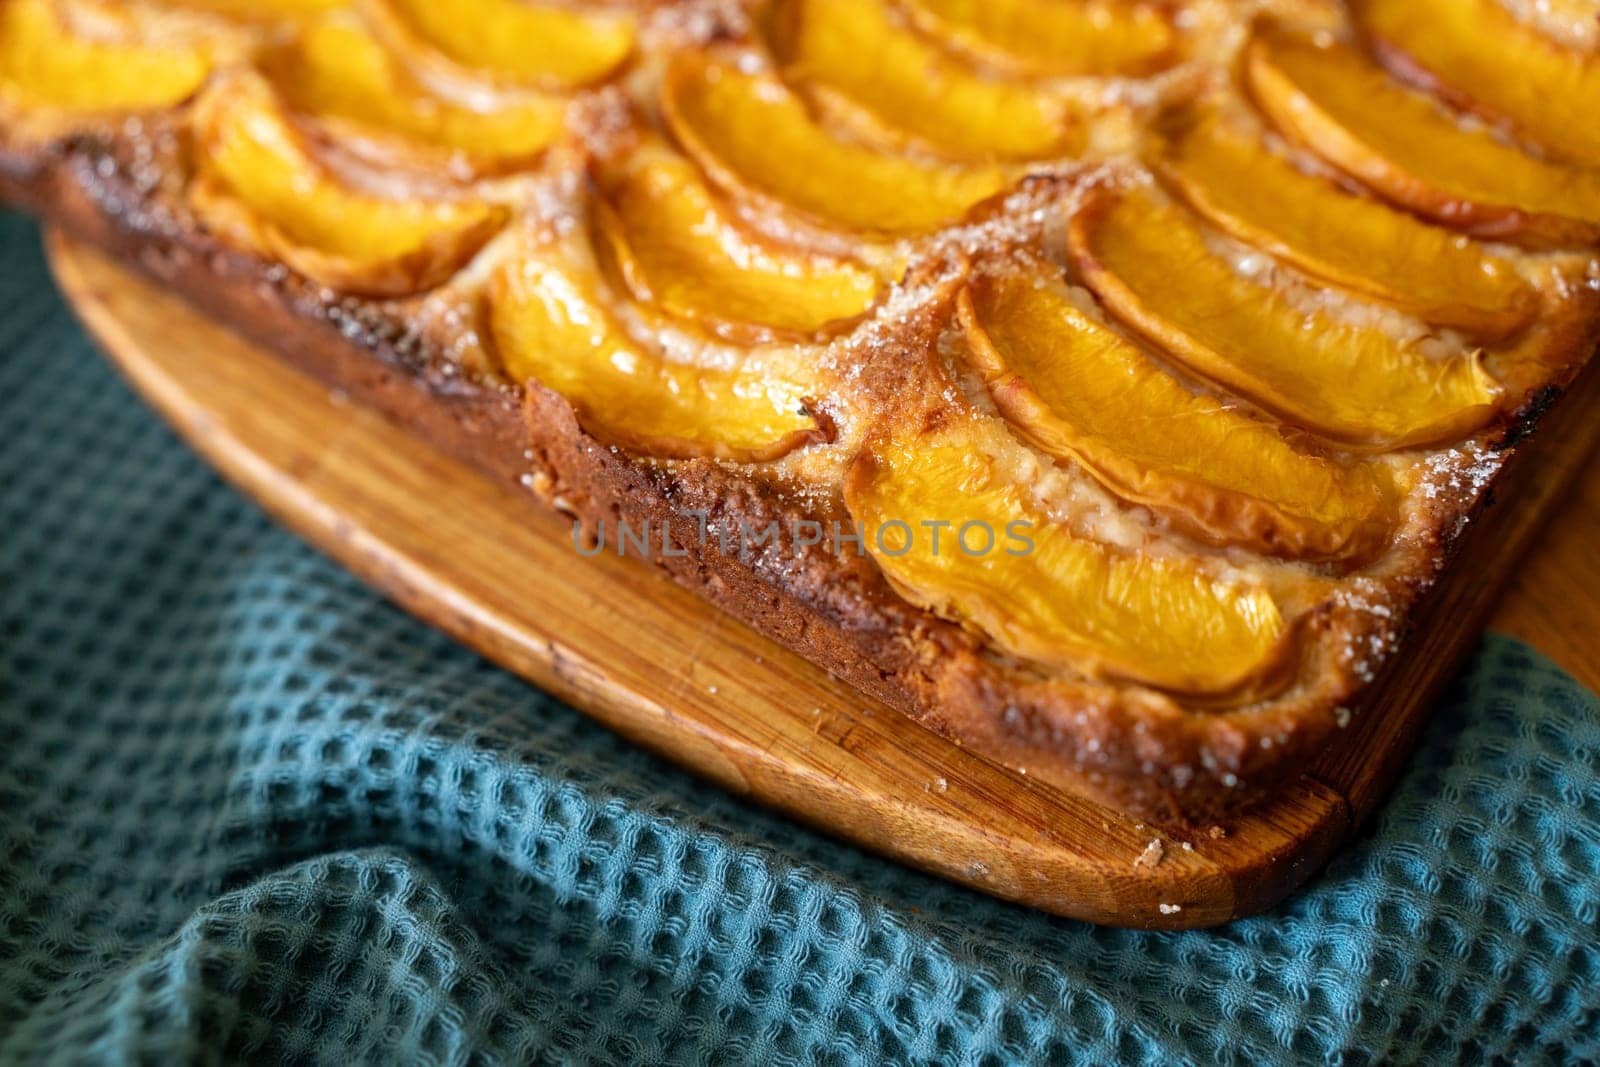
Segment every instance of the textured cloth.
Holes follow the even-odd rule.
[[[1305,892],[1268,915],[1215,931],[1160,934],[1108,930],[1028,912],[893,866],[744,804],[640,751],[389,606],[218,482],[93,354],[48,282],[31,224],[0,214],[0,790],[0,1064],[64,1061],[522,1062],[1178,1062],[1600,1060],[1600,705],[1556,669],[1510,640],[1490,638],[1433,723],[1400,788],[1372,829]]]

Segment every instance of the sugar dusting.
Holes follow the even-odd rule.
[[[750,471],[783,479],[820,508],[835,502],[841,471],[867,434],[931,411],[961,411],[985,418],[999,418],[983,387],[962,370],[961,339],[949,322],[953,295],[966,271],[1016,270],[1019,252],[1057,268],[1074,304],[1104,322],[1105,312],[1064,261],[1061,234],[1087,189],[1150,180],[1138,161],[1148,115],[1208,85],[1207,64],[1189,59],[1152,78],[1066,79],[1057,87],[1104,112],[1087,160],[1041,162],[1013,167],[1011,188],[962,223],[917,238],[863,240],[743,197],[726,180],[718,187],[747,229],[781,245],[848,250],[874,265],[907,264],[880,304],[854,328],[829,341],[746,347],[711,338],[609,289],[607,302],[629,333],[671,362],[719,370],[794,357],[813,363],[829,386],[837,438]],[[628,149],[643,128],[658,136],[663,129],[653,101],[660,71],[648,55],[629,76],[627,90],[616,86],[579,94],[571,110],[572,141],[536,174],[478,179],[391,173],[360,152],[329,157],[364,187],[402,197],[442,182],[513,206],[516,218],[443,288],[411,301],[388,303],[317,292],[318,312],[356,344],[388,346],[408,361],[425,362],[443,375],[495,373],[480,315],[490,277],[516,256],[526,233],[576,234],[595,190],[588,170]],[[83,180],[108,213],[121,216],[135,229],[162,230],[185,224],[181,123],[157,117],[128,119],[113,130],[115,148],[96,156]],[[1386,558],[1353,575],[1333,576],[1307,565],[1206,548],[1207,564],[1226,581],[1270,583],[1274,589],[1331,588],[1326,601],[1360,620],[1337,658],[1353,677],[1370,682],[1395,649],[1400,619]],[[1049,519],[1101,543],[1154,557],[1193,557],[1198,547],[1146,510],[1121,503],[1085,472],[1019,442],[1007,462]],[[1308,316],[1384,331],[1439,358],[1462,353],[1463,338],[1428,327],[1401,312],[1330,290],[1263,254],[1215,234],[1211,245],[1240,275],[1270,287]],[[1391,459],[1415,502],[1435,506],[1454,536],[1505,459],[1479,441]],[[772,59],[756,46],[749,8],[735,0],[652,5],[644,19],[646,51],[716,44],[749,71],[773,71]],[[1525,18],[1579,45],[1594,48],[1598,22],[1572,18],[1585,0],[1502,0]],[[1230,56],[1244,40],[1235,5],[1199,0],[1181,16],[1204,48]],[[445,95],[471,106],[493,108],[505,95],[452,75],[438,86]],[[1548,286],[1600,289],[1600,262],[1590,259],[1581,273],[1553,270]],[[1308,173],[1337,177],[1324,163],[1267,134]],[[1298,12],[1331,10],[1331,5],[1270,0],[1255,7]],[[1540,257],[1508,248],[1499,251],[1526,270]],[[1154,866],[1165,855],[1157,839],[1139,857]],[[285,269],[275,265],[267,274],[270,285],[288,284]],[[1261,736],[1263,748],[1287,743],[1283,734]],[[1336,725],[1347,725],[1351,712],[1336,708]]]
[[[1593,0],[1498,0],[1516,16],[1556,39],[1579,49],[1590,51],[1600,50],[1600,5]]]

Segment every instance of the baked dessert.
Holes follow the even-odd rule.
[[[6,196],[129,260],[297,363],[579,520],[591,539],[634,549],[714,602],[945,735],[999,761],[1150,819],[1213,821],[1270,792],[1357,715],[1508,455],[1588,361],[1600,330],[1600,153],[1583,108],[1600,102],[1596,4],[1474,0],[1115,2],[1111,0],[788,0],[574,3],[557,0],[9,0],[0,6],[0,183]]]

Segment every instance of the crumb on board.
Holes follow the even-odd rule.
[[[1161,903],[1158,906],[1160,913],[1164,915],[1173,915],[1179,913],[1183,910],[1180,904]]]
[[[1162,862],[1165,850],[1162,841],[1158,838],[1152,838],[1134,861],[1133,866],[1137,868],[1154,868]]]

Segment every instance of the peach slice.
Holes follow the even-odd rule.
[[[981,373],[1001,413],[1030,441],[1050,455],[1078,461],[1118,497],[1162,511],[1186,530],[1209,541],[1290,556],[1327,559],[1362,556],[1380,547],[1392,522],[1385,483],[1366,465],[1347,466],[1296,449],[1273,427],[1183,386],[1136,346],[1078,308],[1060,286],[1037,276],[1013,273],[978,277],[961,296],[960,315],[968,342],[968,358]]]
[[[1499,388],[1483,369],[1477,355],[1439,359],[1402,344],[1380,330],[1340,321],[1327,312],[1302,309],[1274,290],[1240,276],[1231,264],[1212,250],[1192,216],[1160,199],[1148,187],[1119,192],[1101,191],[1074,218],[1069,228],[1070,252],[1089,285],[1111,311],[1192,368],[1288,420],[1335,439],[1364,448],[1387,449],[1452,441],[1485,424],[1494,410]]]
[[[536,241],[493,276],[490,292],[490,328],[503,366],[516,383],[537,382],[566,398],[589,433],[632,450],[663,458],[708,457],[753,462],[775,459],[824,435],[806,400],[816,392],[811,376],[792,348],[751,353],[733,368],[698,367],[674,361],[635,340],[614,312],[588,244],[577,231]]]
[[[1272,27],[1263,27],[1251,43],[1246,66],[1254,98],[1283,131],[1390,200],[1435,221],[1483,237],[1500,238],[1537,247],[1590,244],[1600,239],[1600,173],[1538,160],[1497,140],[1488,131],[1467,129],[1425,95],[1402,88],[1347,43],[1322,43]]]
[[[887,0],[792,0],[781,7],[772,38],[789,80],[839,97],[903,139],[908,137],[954,157],[968,159],[1061,157],[1080,153],[1087,142],[1083,118],[1063,95],[1036,86],[984,77],[935,47],[900,22]]]
[[[131,24],[127,40],[74,35],[51,0],[10,0],[0,6],[0,99],[20,109],[80,114],[125,112],[167,107],[186,100],[198,90],[212,69],[213,57],[207,42],[171,35],[145,37]]]
[[[565,109],[561,100],[530,94],[491,110],[468,109],[437,98],[413,80],[356,18],[336,14],[311,23],[289,44],[265,55],[261,66],[288,104],[299,113],[351,123],[365,132],[398,138],[410,145],[463,159],[476,170],[500,170],[531,161],[563,132]]]
[[[1508,121],[1515,130],[1560,157],[1589,166],[1600,166],[1600,58],[1563,46],[1520,21],[1498,0],[1363,0],[1353,5],[1359,26],[1379,43],[1379,54],[1399,75],[1441,92],[1456,106]]]
[[[1170,64],[1176,56],[1176,36],[1170,21],[1152,5],[1109,2],[1102,0],[907,0],[910,17],[923,31],[1000,68],[1032,76],[1099,76],[1148,74]]]
[[[1218,115],[1204,115],[1175,134],[1156,165],[1177,193],[1209,221],[1243,242],[1260,247],[1311,275],[1399,307],[1428,322],[1459,329],[1488,340],[1501,339],[1528,324],[1537,296],[1510,264],[1485,254],[1479,246],[1368,199],[1348,194],[1329,181],[1306,173]]]
[[[1264,587],[1218,577],[1192,559],[1128,553],[1077,536],[1049,517],[1029,485],[1038,462],[996,422],[961,422],[924,436],[878,440],[855,459],[845,479],[845,501],[854,519],[862,525],[869,553],[892,584],[911,602],[978,629],[1004,651],[1046,665],[1188,693],[1214,695],[1259,689],[1279,674],[1292,640],[1278,607]]]
[[[733,341],[812,336],[856,320],[875,303],[881,285],[870,271],[852,262],[776,246],[748,235],[717,203],[690,162],[660,146],[647,146],[634,155],[617,173],[603,176],[610,208],[600,210],[598,225],[626,284],[635,297],[681,319],[705,325]]]
[[[374,296],[403,296],[441,284],[505,224],[505,210],[476,201],[400,200],[355,190],[324,168],[302,142],[270,87],[257,75],[240,74],[214,85],[200,100],[195,110],[196,176],[190,195],[200,215],[217,229],[248,241],[313,279],[336,290]]]
[[[837,138],[815,123],[801,102],[770,76],[745,73],[731,65],[684,53],[667,72],[662,97],[663,113],[676,140],[716,184],[735,195],[751,195],[826,225],[868,235],[905,236],[926,233],[960,220],[971,207],[1002,189],[1006,178],[996,166],[971,167],[931,164],[886,155]]]
[[[368,10],[408,56],[425,65],[444,63],[453,75],[461,70],[503,88],[528,88],[568,91],[592,85],[613,75],[633,54],[637,41],[636,18],[626,10],[549,3],[542,0],[369,0]]]
[[[348,6],[348,0],[166,0],[174,6],[219,15],[232,19],[248,22],[309,20]]]

